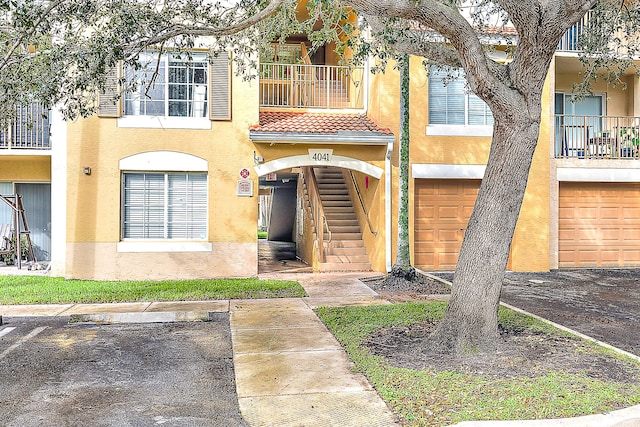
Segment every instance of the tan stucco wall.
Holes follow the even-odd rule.
[[[67,276],[79,279],[110,280],[140,280],[203,279],[215,277],[244,277],[252,275],[237,267],[246,265],[247,269],[257,264],[256,244],[250,243],[214,242],[212,252],[180,253],[117,253],[116,243],[73,242],[67,244],[67,258],[70,267],[74,267],[72,272],[67,271]]]
[[[49,182],[51,179],[51,160],[49,156],[3,156],[0,151],[0,181],[13,182]]]
[[[201,277],[250,276],[257,274],[257,219],[258,215],[257,176],[251,176],[254,186],[254,197],[237,197],[236,189],[240,168],[252,169],[254,145],[248,139],[248,126],[258,122],[258,82],[247,83],[233,76],[233,121],[212,121],[212,130],[142,129],[118,128],[116,119],[101,119],[94,117],[71,123],[68,130],[68,163],[67,250],[66,277],[100,277],[104,279],[140,276],[140,271],[147,271],[148,275],[179,278],[197,274]],[[185,153],[205,159],[208,163],[209,207],[208,241],[213,244],[213,253],[117,253],[116,244],[120,239],[120,204],[121,182],[120,160],[134,154],[163,150]],[[85,166],[91,167],[91,175],[82,174]]]
[[[359,199],[352,182],[351,179],[345,179],[362,233],[364,242],[372,267],[376,271],[385,271],[385,247],[384,190],[384,176],[379,180],[359,172],[353,172],[362,200],[362,205]]]
[[[510,268],[516,271],[549,271],[549,179],[550,163],[549,158],[550,116],[543,114],[539,145],[536,151],[522,208],[512,244]],[[411,58],[411,84],[410,89],[411,111],[410,125],[411,131],[410,164],[472,165],[486,164],[490,150],[491,138],[474,136],[427,136],[426,129],[428,122],[428,77],[423,67],[421,58]],[[410,199],[409,213],[410,217],[410,228],[409,232],[413,259],[414,213],[414,180],[410,179],[409,189]],[[543,99],[543,111],[550,107],[552,88],[547,84]],[[398,180],[394,174],[394,181]]]
[[[551,126],[551,115],[544,112],[551,108],[554,94],[552,82],[548,78],[543,91],[542,101],[543,109],[539,140],[534,156],[528,183],[511,247],[511,262],[510,269],[514,271],[548,271],[550,267],[550,232],[551,222],[550,199],[551,195],[550,184],[550,168],[551,146],[549,142],[552,137]]]
[[[601,79],[593,83],[592,90],[594,94],[605,94],[606,98],[606,115],[613,116],[634,116],[634,110],[633,93],[634,81],[633,77],[624,77],[627,84],[626,90],[622,85],[613,86],[609,84]],[[574,84],[583,81],[585,75],[576,73],[563,73],[559,69],[555,76],[556,85],[554,90],[557,92],[571,93]]]

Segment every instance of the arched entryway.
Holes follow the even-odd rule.
[[[378,209],[377,203],[384,198],[384,190],[379,185],[384,169],[357,159],[341,156],[334,156],[324,161],[312,161],[309,156],[300,155],[282,158],[257,165],[255,169],[259,178],[259,236],[259,272],[294,271],[371,270],[371,265],[367,248],[377,244],[379,216],[374,227],[369,216],[371,205]]]

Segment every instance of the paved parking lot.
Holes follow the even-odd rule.
[[[518,307],[636,355],[640,356],[640,335],[637,328],[640,323],[640,269],[622,269],[618,270],[561,270],[548,273],[506,273],[502,294],[502,300],[514,306]]]
[[[3,426],[193,426],[244,426],[237,403],[228,317],[228,313],[214,313],[210,322],[99,325],[95,324],[68,324],[69,317],[4,317],[4,325],[0,326],[0,410]]]

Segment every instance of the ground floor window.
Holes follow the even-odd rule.
[[[124,172],[123,177],[123,194],[122,237],[136,239],[178,239],[203,240],[207,238],[207,173],[190,173]]]

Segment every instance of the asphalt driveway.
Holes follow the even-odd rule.
[[[501,297],[502,301],[607,343],[631,353],[640,356],[640,334],[637,329],[640,324],[640,269],[622,269],[618,270],[561,270],[548,273],[506,273]]]
[[[636,355],[640,357],[640,334],[637,329],[640,324],[640,269],[578,269],[574,270],[557,270],[546,273],[522,273],[506,272],[503,284],[501,301],[552,321]],[[450,281],[453,279],[453,273],[434,273],[438,276]]]
[[[211,322],[98,325],[94,324],[68,324],[69,317],[4,317],[4,325],[0,326],[0,423],[4,426],[202,426],[245,426],[239,413],[234,379],[228,313],[213,313]]]

